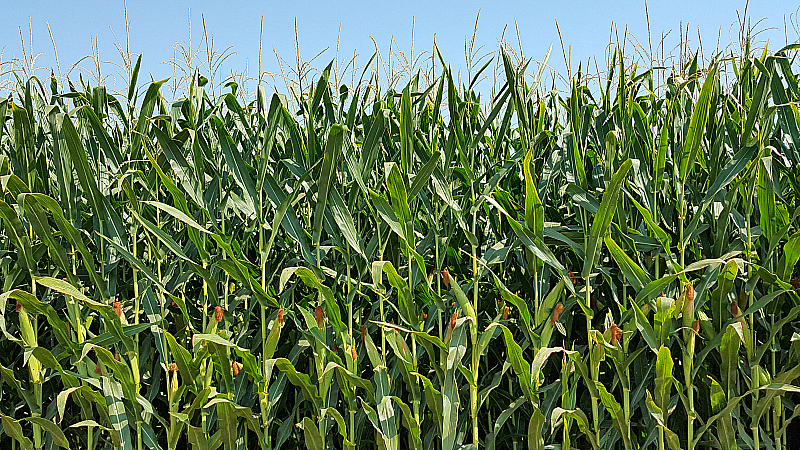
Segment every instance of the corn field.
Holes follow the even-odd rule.
[[[18,449],[406,449],[791,449],[793,420],[800,414],[800,216],[800,100],[795,44],[776,52],[751,50],[705,59],[696,53],[670,69],[629,63],[621,48],[612,51],[600,79],[579,69],[560,91],[542,79],[547,57],[535,68],[502,45],[494,56],[499,80],[489,96],[475,85],[488,62],[464,80],[440,59],[435,77],[412,76],[404,87],[386,87],[366,67],[357,83],[336,85],[329,66],[301,89],[272,94],[264,84],[245,101],[236,82],[217,86],[195,71],[182,98],[167,101],[160,82],[142,83],[138,60],[122,93],[75,79],[63,86],[53,78],[17,78],[8,98],[0,99],[0,420],[0,447]]]

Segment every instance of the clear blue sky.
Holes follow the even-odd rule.
[[[243,71],[248,61],[251,75],[257,73],[260,22],[263,14],[263,69],[278,72],[273,49],[292,62],[294,57],[294,26],[297,21],[301,54],[307,59],[324,49],[330,47],[314,64],[322,67],[335,57],[337,38],[341,25],[340,53],[350,55],[357,50],[364,64],[374,50],[373,37],[383,52],[387,52],[392,36],[406,53],[410,50],[412,24],[415,20],[415,52],[430,48],[435,32],[438,46],[447,60],[455,66],[463,63],[465,37],[471,35],[478,12],[480,16],[476,45],[494,51],[507,24],[506,39],[516,43],[515,19],[518,26],[524,54],[540,60],[553,43],[550,65],[564,72],[564,63],[556,25],[557,19],[566,45],[571,46],[573,65],[594,55],[601,58],[608,42],[612,21],[617,24],[621,33],[626,27],[647,46],[647,25],[644,1],[483,1],[438,2],[434,1],[390,2],[322,2],[288,1],[281,2],[231,1],[146,1],[127,3],[131,52],[143,54],[142,82],[151,74],[156,80],[172,76],[172,69],[163,63],[174,56],[172,45],[188,40],[189,6],[191,10],[193,44],[199,43],[202,31],[201,14],[218,50],[231,46],[235,54],[224,63],[224,72]],[[3,50],[3,61],[22,56],[20,27],[29,53],[29,20],[32,27],[34,54],[42,54],[36,62],[38,67],[55,67],[47,25],[48,20],[56,44],[62,71],[82,57],[92,53],[92,37],[97,36],[101,60],[120,62],[114,35],[125,45],[125,24],[123,2],[115,0],[59,1],[4,1],[0,2],[0,46]],[[745,1],[651,0],[648,4],[653,40],[670,31],[668,50],[677,43],[681,21],[689,26],[689,34],[695,46],[699,26],[705,49],[716,48],[718,34],[724,46],[736,38],[737,10],[744,12]],[[790,43],[799,37],[791,22],[800,4],[791,1],[757,0],[749,5],[748,15],[755,21],[765,17],[760,28],[772,28],[761,36],[770,40],[770,48],[776,49],[786,44],[785,23]],[[114,67],[105,65],[103,73],[116,72]]]

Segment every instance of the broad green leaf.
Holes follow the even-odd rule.
[[[313,240],[319,247],[324,214],[327,205],[331,182],[334,177],[334,172],[338,166],[339,157],[341,153],[343,138],[345,131],[343,127],[337,125],[332,127],[329,133],[321,169],[320,177],[317,183],[318,187],[314,215]]]
[[[692,112],[691,119],[684,143],[682,154],[680,161],[679,174],[680,184],[685,185],[692,168],[695,162],[703,137],[710,111],[711,99],[716,81],[716,76],[717,68],[715,65],[708,73],[702,87],[700,94]]]
[[[586,249],[586,256],[581,274],[581,278],[588,278],[599,260],[602,242],[606,235],[608,234],[610,225],[615,213],[618,203],[619,196],[622,184],[633,163],[629,159],[622,163],[617,171],[612,178],[603,196],[600,207],[594,218],[588,240],[588,245]]]
[[[651,282],[650,278],[644,270],[626,254],[622,248],[608,235],[605,239],[605,243],[612,257],[622,271],[626,279],[636,291],[639,291]]]
[[[117,381],[107,376],[102,377],[103,390],[114,430],[119,434],[123,450],[130,450],[134,447],[131,438],[127,415],[123,401],[122,387]]]

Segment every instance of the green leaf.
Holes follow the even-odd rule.
[[[106,399],[106,403],[114,430],[119,434],[122,445],[122,449],[129,450],[133,448],[127,416],[123,402],[123,395],[121,386],[116,380],[112,379],[107,376],[102,377],[103,392]]]
[[[139,115],[131,142],[131,154],[133,159],[141,159],[140,151],[143,143],[146,139],[147,129],[156,106],[160,99],[160,88],[167,80],[154,81],[149,86],[139,111]]]
[[[249,170],[242,158],[236,144],[230,136],[220,120],[215,120],[217,132],[217,136],[220,143],[227,167],[237,184],[241,188],[245,200],[251,209],[255,211],[258,204],[257,198],[258,198]]]
[[[497,323],[493,323],[487,328],[487,332],[494,326],[500,327],[503,332],[504,338],[509,359],[525,396],[530,402],[535,402],[535,397],[534,388],[532,382],[531,365],[524,358],[522,349],[516,342],[510,330],[504,325]]]
[[[638,292],[651,282],[650,278],[644,270],[626,254],[622,248],[608,235],[605,239],[605,243],[612,257],[619,267],[632,287]]]
[[[645,220],[645,223],[648,229],[660,242],[664,251],[668,254],[670,253],[671,242],[671,238],[653,219],[649,211],[640,204],[632,195],[628,194],[628,198],[629,198]]]
[[[531,173],[530,167],[533,154],[533,150],[531,148],[526,154],[523,164],[523,170],[525,181],[525,220],[526,228],[532,231],[534,235],[542,239],[544,227],[544,207],[539,197],[536,187],[535,181]]]
[[[527,404],[527,399],[523,396],[518,398],[505,409],[500,414],[497,418],[492,433],[486,437],[486,450],[494,450],[497,437],[502,427],[520,406]]]
[[[420,170],[414,177],[413,181],[409,190],[408,191],[408,197],[413,203],[413,201],[421,191],[424,186],[430,181],[433,173],[438,168],[441,156],[441,153],[437,150],[431,154],[428,160]]]
[[[88,199],[96,218],[101,223],[101,229],[118,244],[127,245],[127,233],[116,210],[110,206],[107,199],[101,194],[96,181],[97,177],[90,166],[86,152],[82,144],[78,133],[68,115],[64,115],[61,128],[65,138],[84,195],[88,196]]]
[[[265,181],[265,177],[268,172],[270,164],[270,155],[275,144],[275,140],[277,128],[281,120],[283,107],[280,98],[277,93],[272,96],[269,108],[264,136],[264,140],[258,160],[258,179],[256,187],[256,192],[261,191]],[[259,86],[259,92],[262,92],[262,86]]]
[[[292,363],[287,358],[279,358],[275,360],[275,366],[282,372],[286,374],[291,383],[301,389],[302,392],[305,399],[311,403],[316,410],[322,409],[322,400],[316,392],[316,387],[311,384],[310,377],[306,374],[297,371]]]
[[[342,331],[346,328],[341,320],[340,311],[338,305],[331,289],[323,284],[310,269],[302,267],[290,267],[283,270],[280,277],[279,288],[279,292],[282,292],[286,283],[291,276],[296,274],[308,287],[316,289],[320,293],[324,300],[325,308],[328,318],[337,331]]]
[[[407,244],[409,247],[414,248],[414,238],[412,226],[412,218],[408,201],[407,192],[403,178],[396,163],[385,163],[385,170],[386,184],[392,200],[392,205],[395,215],[402,226],[403,233],[399,235]]]
[[[207,234],[213,234],[183,212],[174,207],[157,201],[143,201],[143,203],[153,206],[165,212],[186,225]]]
[[[671,387],[674,382],[673,374],[672,373],[674,365],[669,348],[662,345],[659,349],[656,362],[655,398],[656,405],[658,406],[662,413],[665,424],[668,419],[668,409],[671,393]]]
[[[711,103],[711,98],[716,80],[716,74],[717,68],[715,65],[708,73],[704,82],[699,96],[697,102],[694,106],[691,117],[689,126],[684,143],[682,155],[680,160],[679,175],[680,183],[684,186],[695,162],[696,158],[705,130]]]
[[[780,208],[776,203],[773,178],[773,160],[771,156],[760,158],[758,170],[758,191],[757,196],[760,218],[761,232],[769,241],[777,234],[779,229],[786,225],[789,221],[788,213],[785,208]]]
[[[328,195],[331,185],[331,181],[334,177],[334,172],[337,168],[342,147],[343,137],[345,133],[344,128],[338,125],[334,125],[331,129],[329,133],[327,142],[319,180],[317,184],[318,186],[316,202],[314,213],[313,240],[319,246],[321,235],[324,213],[328,200]]]
[[[530,419],[528,426],[527,438],[528,442],[528,450],[544,450],[545,448],[544,440],[542,436],[541,429],[546,420],[540,409],[538,407],[534,407],[534,411]]]
[[[773,71],[772,67],[768,71],[760,73],[754,94],[750,103],[750,107],[747,113],[747,118],[743,128],[740,143],[740,147],[745,147],[751,135],[757,120],[761,120],[763,116],[762,112],[769,89],[769,86]],[[770,62],[774,59],[770,58],[768,64],[771,67],[775,66]]]
[[[410,97],[410,84],[402,91],[400,110],[400,128],[399,126],[402,171],[408,174],[412,171],[412,162],[414,143],[414,119]]]
[[[191,383],[197,390],[200,386],[198,385],[200,372],[194,361],[190,352],[178,343],[176,339],[168,332],[162,331],[168,343],[173,359],[177,366],[182,380],[184,384]]]
[[[800,232],[797,232],[790,237],[783,247],[784,253],[782,260],[782,267],[780,279],[784,281],[788,280],[792,274],[794,267],[800,259]]]
[[[105,296],[106,286],[105,280],[101,277],[96,268],[94,260],[95,254],[91,252],[85,243],[79,231],[71,224],[66,219],[61,205],[52,198],[46,195],[33,193],[34,194],[26,194],[27,202],[35,201],[52,214],[52,217],[61,233],[81,255],[82,262],[99,294]]]
[[[361,405],[373,427],[381,438],[383,446],[388,450],[398,450],[398,436],[395,430],[394,434],[387,435],[383,428],[381,419],[378,415],[375,409],[359,397]]]
[[[736,392],[736,388],[738,377],[738,373],[739,359],[738,355],[741,344],[740,334],[736,330],[735,326],[731,324],[726,329],[719,347],[722,363],[720,367],[721,371],[721,378],[723,387],[730,397],[730,394]]]
[[[623,442],[626,450],[631,450],[633,447],[626,424],[631,418],[623,416],[622,407],[616,400],[612,394],[608,392],[605,386],[601,382],[597,381],[595,383],[598,390],[600,399],[603,405],[611,416],[613,424],[618,430],[622,436]]]
[[[671,118],[671,114],[669,114],[662,125],[659,134],[659,139],[655,157],[654,171],[653,176],[653,191],[657,193],[661,191],[664,178],[664,173],[668,150],[669,152],[669,122]]]
[[[373,285],[383,291],[383,273],[386,273],[390,285],[398,291],[398,298],[397,307],[402,320],[414,329],[414,331],[419,331],[422,325],[422,314],[415,302],[414,303],[413,295],[409,288],[408,281],[401,277],[390,261],[374,261],[371,266],[372,272]]]
[[[238,448],[237,443],[237,418],[233,410],[233,406],[229,401],[216,402],[216,409],[221,440],[226,450],[234,450]]]
[[[0,415],[5,434],[7,434],[20,444],[22,450],[34,450],[34,446],[30,439],[24,436],[22,428],[19,422],[8,416]]]
[[[588,418],[584,412],[579,409],[572,410],[568,410],[558,407],[557,407],[552,410],[550,422],[553,428],[555,425],[562,416],[566,416],[576,420],[578,426],[584,437],[586,437],[594,450],[599,450],[600,448],[595,438],[595,434],[590,430]]]
[[[594,218],[588,240],[588,244],[586,250],[586,256],[581,274],[581,278],[588,278],[599,260],[602,242],[606,235],[608,234],[610,225],[616,211],[621,188],[626,176],[632,165],[631,159],[628,159],[622,164],[612,178],[603,196],[600,207]]]
[[[345,238],[349,246],[366,259],[367,258],[362,247],[361,241],[356,230],[353,218],[344,201],[336,189],[330,191],[330,201],[329,205],[333,216],[340,231]]]
[[[68,449],[70,448],[69,443],[60,427],[53,422],[42,417],[33,416],[23,419],[37,425],[49,433],[54,443],[60,447]]]

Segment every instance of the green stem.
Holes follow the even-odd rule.
[[[780,396],[776,396],[773,400],[773,407],[772,422],[773,436],[777,436],[779,430],[782,407]],[[776,355],[777,351],[775,338],[774,334],[771,339],[771,376],[773,380],[777,373]],[[776,311],[780,302],[773,305],[773,312],[770,316],[770,329],[774,329]],[[773,273],[775,272],[777,265],[777,253],[770,258],[770,268]],[[776,450],[781,450],[782,446],[781,439],[774,439],[774,442]],[[770,293],[775,289],[771,286],[770,286]]]
[[[31,356],[28,361],[29,374],[31,383],[33,387],[36,410],[31,412],[31,416],[40,418],[42,409],[42,366],[37,358]],[[19,312],[20,329],[23,341],[26,347],[34,348],[38,346],[37,327],[37,315],[30,316],[24,308],[21,308]],[[41,449],[43,445],[42,438],[42,430],[40,425],[34,423],[32,427],[33,429],[34,445],[37,450]],[[31,272],[31,293],[36,297],[36,283]]]
[[[77,342],[80,346],[84,343],[86,335],[81,319],[80,308],[78,304],[72,296],[67,297],[67,298],[72,307],[75,318],[75,331]],[[93,450],[94,446],[93,435],[93,427],[87,427],[87,450]],[[72,248],[72,275],[77,276],[76,250],[74,246]],[[88,373],[85,361],[78,365],[78,372],[85,377]],[[92,418],[84,413],[84,421]],[[88,385],[85,379],[80,382],[84,386]]]
[[[594,366],[593,357],[594,351],[591,337],[592,325],[592,318],[586,314],[586,322],[588,351],[588,357],[591,368],[592,384],[596,381],[598,377],[597,371]],[[599,444],[600,438],[598,398],[591,392],[590,397],[594,428],[596,440]],[[585,304],[588,309],[591,309],[591,290],[589,273],[584,279],[585,285]],[[588,248],[588,218],[585,209],[582,209],[583,226],[584,236],[584,248]]]
[[[747,235],[747,253],[746,255],[748,262],[752,262],[752,235],[750,222],[752,210],[752,201],[749,201],[745,219],[745,224]],[[759,424],[757,419],[751,417],[751,430],[754,448],[758,450],[760,447]],[[755,333],[753,315],[748,316],[751,336],[751,342],[755,343]],[[758,388],[758,380],[753,371],[753,366],[750,367],[751,373],[751,389]],[[758,399],[758,392],[754,391],[751,398],[751,410],[755,410]],[[752,279],[752,266],[748,263],[747,270],[747,277],[748,281]],[[752,292],[748,292],[748,305],[752,305]],[[754,182],[752,184],[751,192],[755,190]],[[748,355],[749,360],[752,355]]]
[[[694,395],[692,375],[692,371],[695,348],[695,335],[693,330],[686,330],[685,332],[688,336],[688,341],[686,344],[686,351],[684,354],[683,368],[684,374],[684,380],[686,387],[688,404],[687,421],[687,450],[694,450],[693,442],[694,438]]]
[[[473,244],[471,248],[473,279],[473,306],[476,316],[471,328],[472,346],[472,373],[474,384],[471,385],[471,394],[470,399],[472,423],[472,431],[473,443],[476,449],[479,448],[478,402],[478,391],[477,387],[478,381],[478,371],[480,358],[478,340],[478,323],[477,323],[479,288],[479,279],[477,267],[477,246]],[[472,234],[475,236],[477,217],[476,213],[473,213],[472,228]]]
[[[623,412],[626,419],[624,422],[627,429],[628,436],[632,438],[631,429],[631,419],[630,394],[631,389],[630,384],[630,364],[626,364],[624,372],[625,382],[622,387],[623,391]],[[629,355],[630,336],[623,334],[622,343],[624,355]],[[627,297],[624,297],[623,301],[627,309],[631,307],[630,306],[627,301]]]
[[[534,318],[539,316],[538,312],[540,304],[539,297],[540,299],[539,290],[539,282],[538,263],[539,261],[537,257],[532,255],[533,269],[533,276],[534,298]]]
[[[260,310],[261,336],[262,338],[262,373],[264,377],[264,383],[261,394],[260,392],[262,424],[264,435],[264,449],[271,449],[271,436],[269,431],[270,427],[268,412],[269,404],[268,390],[269,388],[269,379],[267,379],[267,334],[266,307],[261,305]],[[259,252],[261,271],[261,284],[262,290],[266,291],[266,256],[264,252],[263,220],[259,220]],[[259,206],[262,215],[263,213],[263,192],[259,190]]]
[[[208,314],[207,310],[208,302],[208,286],[205,277],[203,280],[203,322],[203,333],[207,332],[208,320]],[[207,419],[208,412],[205,408],[201,408],[201,427],[204,436],[207,440],[208,436]],[[205,382],[206,378],[206,366],[205,361],[201,361],[200,370],[201,375],[204,382],[204,388],[207,387]],[[203,268],[207,268],[207,262],[203,260]]]
[[[596,382],[598,375],[593,361],[594,347],[591,337],[592,326],[591,317],[586,316],[587,337],[588,343],[588,353],[591,370],[592,383]],[[592,393],[590,396],[594,430],[595,430],[595,438],[598,443],[600,439],[599,418],[598,398]],[[586,280],[586,301],[588,305],[590,301],[589,287],[589,280],[587,276]]]
[[[383,248],[384,243],[382,241],[380,227],[381,223],[379,218],[377,218],[376,223],[379,251],[379,260],[383,259]],[[384,327],[380,327],[381,329],[381,346],[382,358],[383,366],[386,367],[386,338],[385,331]],[[384,307],[384,293],[379,291],[379,309],[381,320],[384,324],[386,321]]]
[[[436,264],[434,277],[436,281],[437,296],[440,303],[442,298],[441,281],[442,262],[440,258],[440,249],[439,244],[440,238],[438,226],[434,229],[435,237],[435,256]],[[444,311],[439,308],[437,303],[437,319],[438,331],[440,340],[444,341],[445,338],[443,322],[443,315]],[[442,347],[440,350],[440,364],[446,361],[447,353]],[[436,218],[439,218],[439,207],[437,202],[436,209]],[[444,381],[440,379],[440,384]]]
[[[351,277],[351,257],[350,246],[347,246],[346,259],[346,284],[348,320],[348,335],[349,341],[344,348],[346,354],[345,359],[348,363],[348,369],[352,373],[356,373],[357,364],[357,360],[353,359],[351,354],[348,358],[348,349],[351,353],[355,345],[353,337],[353,304],[354,298],[350,296],[352,292]],[[348,409],[349,417],[349,434],[351,443],[355,443],[355,409],[354,405],[349,405]],[[346,448],[350,449],[354,448],[349,444]],[[355,388],[352,388],[353,396]]]
[[[680,215],[679,213],[679,241],[678,245],[680,252],[680,262],[681,268],[685,268],[685,258],[684,227],[684,222],[685,218],[686,208],[684,193],[685,185],[680,184],[679,200]]]
[[[419,388],[419,380],[415,375],[413,377],[415,385],[411,387],[412,399],[412,405],[414,417],[418,425],[420,423],[420,400],[418,396]],[[407,259],[408,265],[408,285],[413,304],[414,289],[412,277],[413,273],[412,258],[412,250],[409,246]],[[418,370],[417,350],[416,341],[413,334],[411,335],[412,355],[412,368],[416,374]]]
[[[138,271],[134,266],[133,270],[134,306],[134,324],[137,325],[140,323],[140,301],[138,281]],[[133,370],[136,389],[136,393],[139,394],[141,390],[141,379],[138,364],[138,355],[140,339],[138,332],[135,337],[136,351],[137,353],[131,357],[131,365]],[[137,420],[137,450],[143,450],[142,422],[143,423],[141,416]],[[137,236],[138,228],[134,226],[133,233],[133,254],[135,258],[137,254]]]
[[[170,365],[166,352],[163,356],[165,378],[167,383],[168,408],[171,413],[174,407],[173,402],[172,382],[169,369]],[[168,448],[172,450],[176,448],[177,442],[169,438],[174,435],[173,431],[176,425],[174,414],[170,414],[168,438]],[[157,272],[157,276],[159,283],[163,283],[162,272],[162,268],[160,256],[155,257]],[[163,292],[159,290],[160,308],[160,314],[162,318],[165,317],[165,300]],[[160,216],[160,210],[156,210],[156,223],[159,228],[161,227]],[[148,247],[148,258],[151,262],[153,258],[153,249],[152,245]],[[162,333],[163,347],[166,349],[168,345],[165,333]],[[158,254],[158,249],[154,249],[157,256]]]

